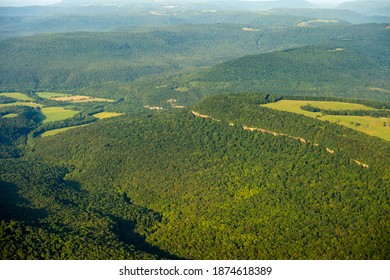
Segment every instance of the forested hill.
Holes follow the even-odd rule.
[[[162,27],[129,32],[103,33],[92,33],[86,32],[53,34],[11,39],[0,42],[1,78],[0,91],[48,91],[67,92],[116,99],[123,99],[128,108],[142,107],[146,105],[167,106],[166,100],[175,99],[182,105],[191,105],[202,96],[214,93],[235,92],[251,92],[286,94],[326,95],[374,99],[388,101],[389,52],[389,31],[384,24],[367,24],[365,25],[337,25],[333,26],[276,28],[270,27],[262,27],[247,31],[243,29],[246,25],[202,25]],[[210,70],[200,70],[200,74],[194,74],[198,67],[213,66]],[[311,47],[299,48],[307,45]]]
[[[354,24],[367,23],[377,23],[390,22],[388,5],[374,7],[369,5],[360,7],[341,7],[337,9],[323,9],[317,8],[307,2],[308,5],[299,5],[290,1],[214,1],[193,3],[184,1],[179,1],[167,9],[165,3],[153,1],[148,2],[142,1],[136,1],[129,5],[122,6],[93,4],[88,0],[85,6],[75,5],[63,5],[23,7],[0,7],[0,39],[5,38],[45,33],[88,31],[98,32],[105,31],[113,31],[125,28],[136,28],[142,26],[170,26],[186,24],[244,24],[258,26],[272,26],[285,27],[307,22],[311,25],[331,25],[349,22]]]
[[[364,144],[368,137],[363,135],[356,137],[352,131],[345,129],[342,133],[347,137],[332,155],[325,148],[329,143],[321,142],[319,146],[287,137],[277,137],[267,133],[245,130],[237,123],[231,126],[227,121],[198,117],[186,110],[172,110],[163,112],[152,112],[146,115],[118,117],[83,128],[83,134],[76,130],[65,132],[60,136],[47,137],[38,142],[30,156],[30,160],[42,160],[49,164],[64,165],[70,169],[67,180],[77,181],[82,189],[92,196],[96,193],[123,194],[135,204],[151,209],[163,215],[161,221],[155,231],[143,233],[147,242],[177,256],[194,259],[381,259],[389,257],[388,195],[387,191],[389,184],[388,159],[389,143],[377,140]],[[322,125],[312,122],[307,117],[297,116],[291,119],[291,126],[321,132],[333,136],[334,125]],[[370,168],[364,168],[350,159],[356,152],[355,145],[366,150],[359,159],[371,164]],[[263,109],[260,117],[278,123],[273,110]],[[244,110],[243,115],[254,113],[238,103],[234,103]],[[280,112],[284,123],[292,114]],[[221,103],[216,100],[210,108]]]
[[[290,17],[263,15],[267,20],[290,21],[287,25],[263,25],[251,18],[245,21],[226,11],[224,17],[239,20],[239,24],[204,24],[159,26],[109,32],[65,32],[0,40],[0,248],[0,259],[310,259],[390,259],[390,238],[390,156],[389,112],[390,90],[390,24],[370,24],[354,25],[334,20],[301,18],[292,26]],[[293,111],[288,112],[260,105],[278,105],[277,101],[295,101]],[[360,98],[355,104],[325,104],[318,101],[345,101]],[[367,134],[372,120],[376,138],[353,130],[358,127]],[[207,12],[196,16],[205,19],[212,16]],[[0,17],[0,22],[17,19]],[[346,122],[351,129],[336,124]],[[310,96],[312,102],[299,102]]]
[[[127,197],[119,194],[96,192],[92,194],[80,189],[79,183],[63,179],[66,174],[67,170],[62,167],[17,159],[0,159],[0,259],[94,259],[147,259],[176,258],[146,243],[140,233],[151,231],[162,217],[157,213],[131,203]]]
[[[12,39],[0,42],[0,59],[2,63],[0,69],[1,81],[0,90],[40,90],[45,89],[78,90],[84,87],[112,81],[126,83],[133,81],[140,77],[152,74],[177,71],[184,68],[211,65],[247,54],[259,52],[256,43],[260,34],[249,32],[244,32],[241,25],[198,25],[166,28],[158,28],[135,31],[100,33],[81,32],[44,35]]]
[[[54,34],[11,39],[0,42],[1,77],[0,90],[4,91],[53,90],[63,90],[74,91],[93,86],[95,94],[109,98],[123,98],[127,93],[118,83],[129,83],[141,77],[196,67],[210,66],[236,58],[251,54],[258,54],[308,45],[324,45],[334,49],[344,48],[344,52],[319,53],[312,51],[309,56],[305,56],[305,50],[288,53],[297,60],[301,60],[301,74],[310,78],[312,74],[305,70],[305,63],[317,64],[316,75],[322,63],[334,64],[333,69],[341,66],[340,57],[345,59],[346,64],[355,58],[354,67],[361,59],[360,71],[368,70],[380,66],[369,79],[373,80],[378,73],[380,79],[383,75],[380,68],[388,67],[389,62],[388,47],[389,29],[385,29],[385,25],[360,25],[356,26],[342,25],[307,28],[301,27],[282,28],[262,27],[249,32],[242,29],[248,25],[194,25],[192,26],[178,26],[149,29],[131,32],[91,33],[86,32]],[[228,63],[215,68],[215,74],[209,73],[216,81],[233,78],[229,72],[241,67],[245,68],[241,80],[254,78],[245,65],[248,58],[244,58],[240,64],[240,60]],[[267,59],[264,55],[265,63],[274,59],[283,60],[287,54],[276,53]],[[105,83],[111,83],[109,87],[118,87],[108,92],[104,90]],[[262,67],[254,64],[262,63],[256,59],[249,65]],[[275,66],[269,68],[270,74],[275,71]],[[281,72],[294,70],[281,68]],[[355,48],[359,48],[359,53],[354,53]],[[326,77],[331,73],[320,73]],[[344,66],[340,69],[344,70],[348,66]]]
[[[292,95],[331,96],[342,96],[357,99],[373,99],[385,101],[390,101],[390,96],[387,90],[390,86],[389,76],[390,76],[390,50],[388,42],[384,39],[390,39],[390,32],[383,29],[382,35],[376,39],[378,43],[371,48],[366,45],[358,47],[358,43],[350,44],[339,40],[328,46],[315,47],[311,46],[264,54],[247,56],[223,63],[199,74],[192,81],[197,82],[199,87],[203,87],[207,90],[219,93],[228,92],[259,92]]]

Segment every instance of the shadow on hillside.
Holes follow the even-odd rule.
[[[36,221],[43,218],[47,216],[47,212],[42,209],[33,209],[22,206],[28,204],[28,201],[22,197],[17,193],[17,186],[14,184],[0,181],[0,220],[10,221],[11,220],[24,221],[31,222]]]
[[[167,259],[174,260],[183,259],[183,258],[169,253],[156,246],[150,244],[146,242],[145,237],[135,232],[135,227],[136,223],[132,221],[125,220],[117,218],[113,219],[117,222],[117,232],[119,240],[129,245],[133,245],[138,250],[153,254],[154,255],[161,259]]]

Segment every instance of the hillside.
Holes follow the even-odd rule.
[[[62,180],[66,173],[64,168],[37,162],[10,159],[6,160],[0,159],[0,242],[1,246],[0,259],[83,259],[157,259],[173,257],[147,244],[139,233],[149,229],[161,219],[159,214],[131,203],[126,197],[116,194],[97,194],[91,195],[81,189],[76,182]]]
[[[369,15],[375,15],[390,16],[390,3],[382,0],[383,1],[380,0],[376,1],[350,1],[343,3],[338,6],[338,8],[343,9],[347,9],[361,13]]]
[[[67,180],[79,182],[80,188],[88,193],[123,194],[133,203],[154,210],[163,216],[154,233],[145,234],[147,242],[177,256],[193,259],[298,259],[302,258],[327,259],[367,259],[386,258],[389,244],[385,241],[390,229],[385,222],[387,207],[388,163],[389,144],[345,129],[341,131],[347,138],[334,137],[340,133],[338,126],[320,124],[307,118],[257,107],[258,113],[253,115],[253,100],[263,101],[261,96],[243,97],[236,100],[227,98],[209,99],[195,108],[205,114],[215,115],[221,122],[194,116],[191,112],[181,110],[143,115],[138,117],[124,116],[102,122],[83,128],[83,134],[75,130],[62,133],[61,137],[55,136],[41,139],[29,157],[34,160],[42,160],[50,164],[63,165],[69,168]],[[234,115],[236,110],[240,110],[240,120],[252,116],[248,123],[269,129],[289,129],[310,141],[313,134],[319,146],[304,143],[288,137],[276,137],[267,133],[245,130],[239,125],[229,126],[228,119],[217,113],[217,107]],[[370,165],[370,169],[365,169],[351,160],[355,158]],[[288,119],[284,128],[277,128],[278,119]],[[337,152],[330,154],[324,147],[330,147]]]
[[[95,33],[83,32],[43,35],[5,40],[0,43],[0,57],[3,63],[0,68],[1,79],[0,91],[53,91],[94,96],[117,100],[123,99],[128,108],[141,108],[146,105],[167,106],[166,100],[177,99],[179,103],[186,105],[193,104],[199,97],[212,93],[249,91],[288,94],[333,95],[362,98],[362,92],[366,98],[388,101],[385,92],[389,87],[387,83],[389,63],[388,41],[389,31],[384,25],[344,25],[280,28],[247,27],[247,25],[195,25],[191,26],[153,28],[130,32],[126,31],[113,33]],[[216,66],[199,74],[195,74],[194,68]],[[188,88],[186,94],[176,91],[177,88]],[[385,91],[368,90],[366,88],[378,88]],[[307,45],[319,47],[298,48]],[[254,54],[262,54],[258,56],[246,57]],[[231,83],[236,79],[241,82]]]
[[[264,54],[243,57],[217,65],[194,76],[189,78],[186,85],[199,90],[203,93],[246,92],[259,92],[292,95],[331,96],[341,96],[356,99],[371,99],[389,101],[390,97],[387,91],[390,87],[387,77],[390,75],[390,54],[387,47],[388,43],[383,40],[390,35],[388,31],[384,29],[378,33],[374,43],[367,46],[364,38],[355,38],[355,42],[345,42],[341,38],[331,44],[315,48],[311,46]]]
[[[223,9],[212,9],[228,2],[205,1],[198,5],[176,1],[118,1],[117,5],[104,6],[105,0],[84,1],[85,6],[79,8],[74,0],[68,0],[49,7],[0,8],[0,259],[99,259],[128,260],[177,259],[264,260],[275,259],[374,260],[390,258],[390,79],[390,23],[372,24],[350,24],[346,18],[362,22],[386,19],[386,16],[364,15],[348,10],[311,9],[308,1],[294,0],[297,10],[285,5],[288,1],[232,1]]]

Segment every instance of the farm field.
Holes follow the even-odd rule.
[[[347,127],[367,134],[371,136],[375,136],[383,139],[390,142],[390,127],[383,125],[390,122],[390,118],[376,118],[368,116],[338,116],[328,115],[320,118],[319,119],[328,121],[340,124]]]
[[[76,103],[81,102],[113,102],[116,100],[101,98],[96,98],[91,96],[79,95],[75,95],[62,93],[54,92],[38,92],[37,94],[39,97],[62,102],[72,102]]]
[[[54,97],[50,98],[51,100],[63,102],[72,102],[76,103],[81,102],[112,102],[116,101],[111,99],[97,98],[89,96],[77,95],[70,95],[72,96],[68,96]]]
[[[73,117],[74,115],[78,113],[78,111],[77,111],[66,109],[62,107],[46,107],[41,109],[42,114],[46,117],[43,121],[43,123],[52,122],[54,121],[65,120],[65,119]]]
[[[22,101],[32,101],[33,99],[25,94],[18,92],[10,92],[6,93],[1,93],[0,95],[5,96],[16,99]]]
[[[41,134],[40,137],[45,137],[52,136],[65,131],[76,128],[86,126],[90,124],[86,124],[84,125],[75,126],[62,128],[57,129],[49,130]]]
[[[358,131],[365,133],[371,136],[375,136],[385,140],[390,141],[390,128],[383,124],[390,122],[390,118],[376,118],[368,116],[345,116],[325,115],[319,112],[311,112],[301,109],[301,106],[309,104],[314,107],[326,110],[375,110],[375,109],[361,104],[338,102],[315,101],[287,100],[282,100],[277,102],[268,104],[261,106],[277,110],[300,114],[321,120],[336,123],[352,129]]]
[[[38,107],[43,107],[43,105],[41,104],[36,103],[32,102],[13,102],[15,103],[0,104],[0,108],[2,107],[17,106],[21,106]]]
[[[112,112],[102,112],[100,113],[94,114],[93,116],[99,119],[104,119],[118,116],[123,115],[123,114]]]
[[[3,118],[14,118],[18,116],[18,114],[11,113],[3,116],[1,117]]]
[[[71,95],[69,94],[60,93],[54,92],[38,92],[37,94],[39,97],[49,99],[57,97],[66,97]]]
[[[90,124],[86,124],[82,125],[79,125],[68,127],[61,128],[49,130],[41,134],[40,137],[44,137],[56,135],[57,134],[74,128],[81,127],[89,125]],[[99,119],[104,119],[119,116],[123,114],[112,112],[102,112],[100,113],[94,114],[93,116]],[[77,113],[77,111],[66,110],[68,111],[62,116],[66,116],[69,112],[70,115],[72,111]],[[58,107],[51,107],[55,112],[54,108],[60,108]],[[58,111],[59,115],[61,111]]]

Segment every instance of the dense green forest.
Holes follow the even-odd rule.
[[[35,139],[33,146],[26,147],[21,158],[1,159],[2,238],[2,259],[134,259],[173,258],[208,259],[388,259],[388,212],[389,160],[390,146],[387,142],[332,124],[324,124],[310,118],[260,107],[259,105],[280,100],[283,96],[244,94],[212,96],[201,101],[192,109],[215,119],[198,117],[188,110],[182,109],[128,115],[97,122],[93,125],[62,133],[57,136]],[[256,126],[283,134],[278,136],[257,131],[244,130],[243,126]],[[19,135],[20,143],[32,127]],[[19,111],[18,116],[7,120],[23,119]],[[369,168],[363,167],[355,162],[364,162]],[[304,136],[305,142],[297,141]]]
[[[86,16],[68,8],[73,14],[46,18],[34,9],[0,9],[0,93],[0,133],[0,259],[390,259],[390,142],[330,122],[264,107],[260,105],[286,100],[330,101],[358,103],[371,107],[367,110],[326,110],[309,105],[301,106],[305,110],[331,115],[369,116],[379,120],[381,128],[387,129],[390,105],[390,30],[387,24],[350,24],[344,20],[358,20],[359,15],[350,11],[313,9],[291,10],[282,9],[269,12],[183,10],[176,16],[172,10],[162,15],[150,14],[158,12],[134,3],[138,16],[101,10]],[[75,102],[70,99],[59,101],[50,97],[62,93],[111,99],[106,101]],[[44,112],[49,108],[68,113],[65,117],[55,118]],[[43,138],[43,133],[54,129],[81,126]],[[95,113],[116,112],[115,117],[100,120]],[[52,32],[45,34],[17,37],[21,34]],[[10,17],[7,12],[20,13]]]
[[[386,237],[389,233],[388,218],[389,155],[390,144],[344,129],[343,133],[347,138],[340,143],[330,138],[338,134],[332,130],[337,126],[319,127],[332,143],[322,142],[319,146],[308,144],[286,137],[276,137],[266,133],[246,131],[238,125],[230,126],[227,122],[195,117],[190,111],[179,111],[156,113],[136,117],[124,116],[84,128],[82,135],[75,130],[66,132],[66,143],[59,137],[43,138],[30,155],[34,160],[43,160],[49,164],[65,165],[72,171],[66,176],[67,180],[80,182],[82,188],[90,193],[103,192],[124,194],[135,203],[161,213],[162,219],[156,231],[147,236],[147,241],[177,256],[199,259],[303,259],[308,258],[331,259],[348,258],[357,259],[388,258],[389,245]],[[314,121],[304,117],[291,118],[291,125],[309,131]],[[278,123],[283,119],[292,117],[290,113],[280,113],[277,119],[272,110],[263,110],[260,119],[268,119]],[[368,164],[370,168],[366,169],[350,160],[355,158]],[[333,155],[325,150],[328,145],[336,150]],[[247,108],[239,108],[245,113],[252,114]]]
[[[202,88],[212,88],[213,92],[219,93],[228,92],[260,92],[293,95],[328,96],[342,96],[356,99],[365,98],[389,101],[389,94],[386,89],[390,87],[387,77],[390,75],[388,43],[382,45],[382,49],[379,48],[380,43],[376,44],[378,48],[371,51],[339,42],[338,48],[330,47],[306,47],[265,54],[248,56],[221,64],[201,73],[192,80]],[[383,52],[384,56],[378,56],[379,52]],[[385,37],[377,39],[384,40]]]
[[[152,105],[169,106],[165,101],[172,98],[185,105],[190,105],[204,95],[227,92],[249,92],[320,95],[352,97],[389,101],[386,92],[380,89],[388,89],[389,63],[389,30],[382,24],[323,26],[309,28],[295,27],[280,28],[269,26],[259,28],[257,32],[243,31],[244,25],[220,25],[189,25],[155,28],[138,31],[96,33],[86,32],[52,34],[10,39],[0,42],[0,58],[2,62],[0,91],[57,91],[103,97],[125,101],[120,106],[133,110],[144,105]],[[196,70],[200,67],[216,65],[209,70]],[[181,87],[189,89],[185,93],[175,90]],[[233,58],[239,59],[219,64]],[[298,48],[307,45],[311,46],[306,48]]]
[[[80,189],[79,185],[75,182],[63,180],[67,169],[42,163],[22,160],[7,159],[1,161],[0,191],[1,223],[0,237],[1,243],[1,259],[151,259],[168,257],[169,255],[145,243],[144,238],[139,234],[152,231],[154,226],[161,218],[159,214],[142,207],[132,204],[126,196],[113,193],[96,192],[92,194]]]

